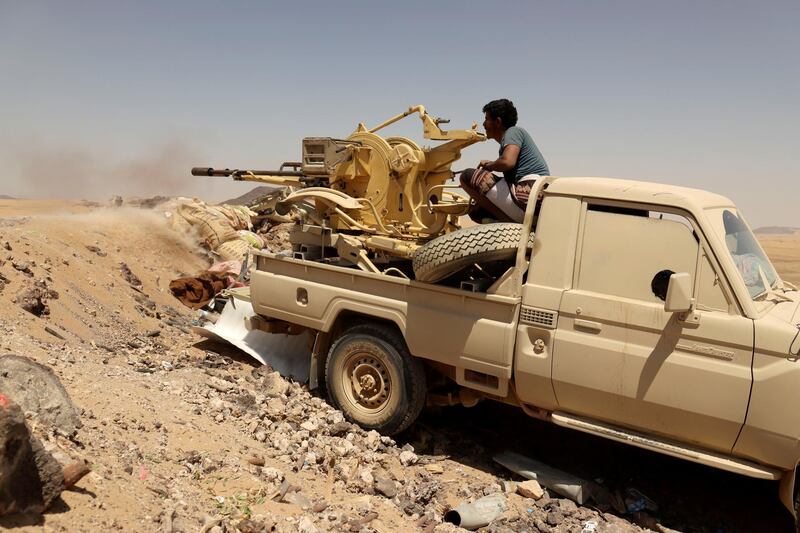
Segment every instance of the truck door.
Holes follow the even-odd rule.
[[[654,213],[646,208],[595,205],[587,202],[579,233],[572,289],[563,293],[554,343],[553,383],[559,409],[721,451],[731,451],[745,417],[750,389],[754,333],[752,321],[739,314],[723,278],[717,276],[713,256],[698,236],[696,224],[684,215]],[[692,276],[698,308],[696,323],[682,323],[679,314],[664,311],[665,284],[671,272],[687,272]]]

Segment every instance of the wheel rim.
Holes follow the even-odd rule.
[[[342,383],[347,400],[357,409],[366,413],[373,414],[381,411],[389,402],[392,391],[392,378],[386,363],[379,357],[372,353],[358,351],[349,355],[343,366]]]

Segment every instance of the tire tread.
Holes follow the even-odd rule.
[[[516,254],[522,233],[522,225],[515,223],[492,223],[470,227],[455,231],[434,239],[417,250],[413,259],[413,268],[417,281],[437,282],[475,263],[512,259]],[[534,237],[531,232],[528,246],[532,247]]]

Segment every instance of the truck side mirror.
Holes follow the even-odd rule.
[[[682,273],[674,273],[670,275],[665,301],[664,309],[668,312],[687,312],[691,310],[693,305],[692,290],[692,281],[689,273],[684,272]]]

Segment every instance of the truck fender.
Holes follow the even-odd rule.
[[[332,306],[327,314],[327,319],[322,329],[317,331],[312,350],[309,374],[309,388],[313,390],[319,387],[320,383],[324,382],[324,368],[328,350],[337,333],[336,329],[337,323],[341,318],[348,316],[363,316],[367,321],[371,318],[396,324],[401,335],[405,336],[405,317],[398,312],[375,308],[368,305],[345,301],[337,301]]]
[[[398,311],[347,300],[337,300],[332,302],[326,314],[327,316],[323,327],[323,331],[330,332],[335,324],[343,313],[348,314],[353,314],[380,319],[394,323],[399,329],[402,335],[405,337],[406,324],[405,316]]]

